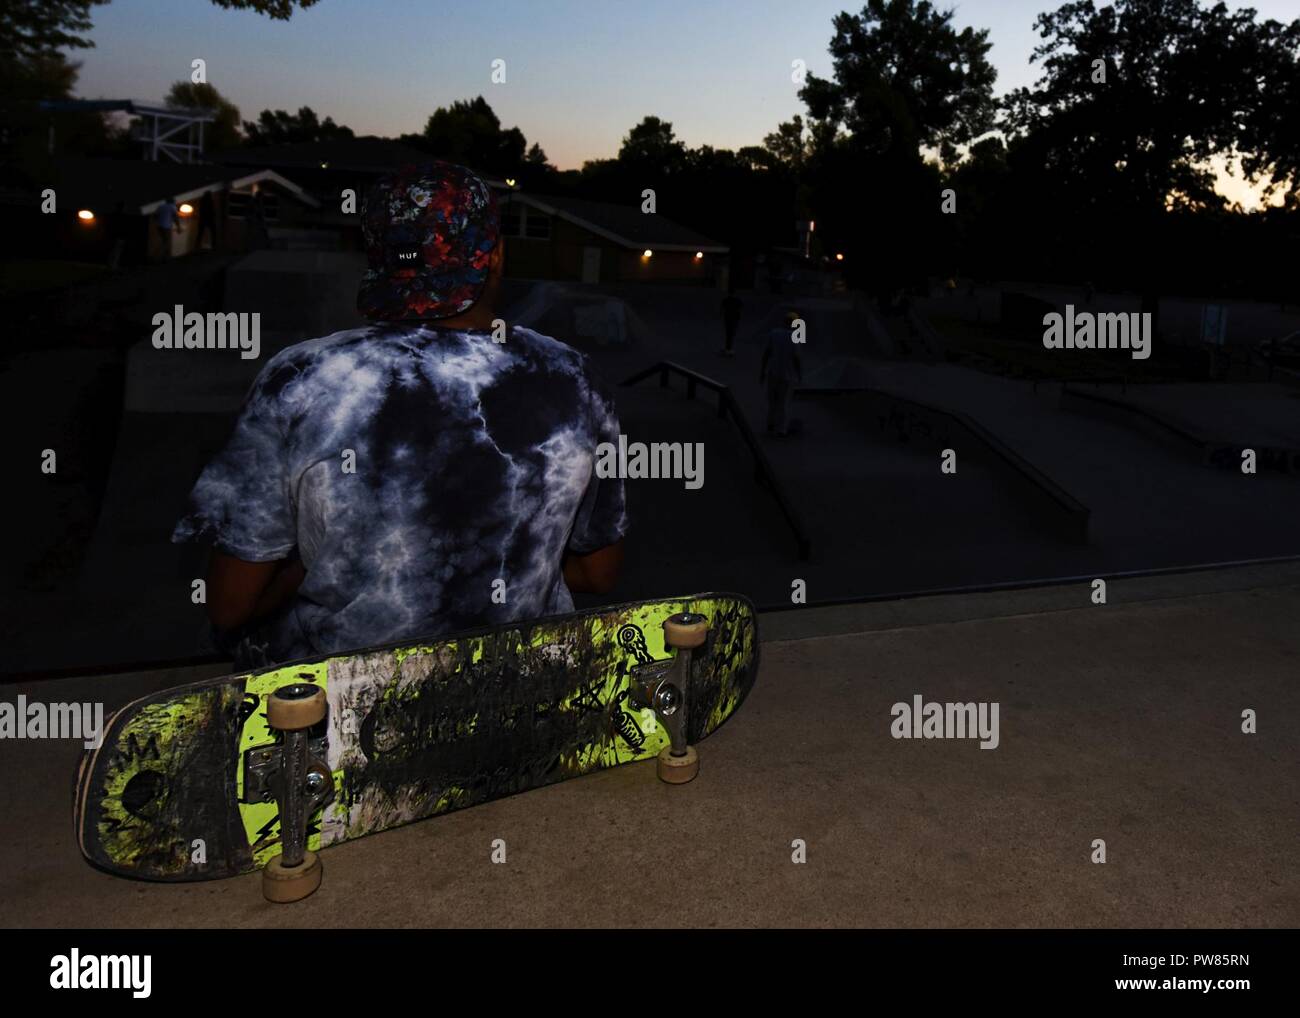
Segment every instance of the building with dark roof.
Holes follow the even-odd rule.
[[[658,214],[644,213],[638,207],[560,196],[531,194],[502,187],[499,194],[506,243],[507,274],[513,277],[600,283],[639,281],[685,283],[726,287],[729,248]]]
[[[507,274],[513,277],[587,282],[650,281],[694,282],[709,285],[724,283],[729,248],[659,215],[641,213],[640,208],[577,198],[526,193],[510,187],[506,182],[485,176],[501,202],[507,254]],[[359,200],[375,177],[404,165],[433,159],[429,154],[391,138],[365,137],[234,149],[210,154],[209,158],[224,165],[269,168],[294,181],[320,202],[320,209],[310,217],[316,228],[340,230],[339,248],[354,249],[360,247],[356,217],[339,211],[345,190],[352,190]]]
[[[50,178],[38,190],[9,195],[4,210],[7,232],[18,238],[28,254],[118,264],[185,255],[201,248],[237,252],[271,244],[278,232],[294,233],[304,223],[308,229],[321,203],[293,181],[271,169],[100,158],[65,158],[55,162]],[[181,210],[175,230],[166,238],[171,251],[163,252],[164,235],[153,226],[156,212],[169,197]],[[53,198],[54,212],[48,212],[47,191]]]
[[[161,257],[165,241],[174,257],[203,249],[237,252],[263,246],[317,250],[360,250],[359,208],[373,179],[400,166],[430,160],[429,154],[394,140],[367,136],[296,144],[241,148],[209,153],[207,163],[73,158],[59,160],[50,185],[58,194],[58,223],[39,212],[38,194],[25,194],[4,213],[15,234],[26,238],[30,253],[85,261],[134,262]],[[599,284],[638,281],[725,286],[729,248],[659,214],[645,214],[636,206],[525,192],[505,181],[486,178],[501,202],[509,277]],[[182,208],[178,228],[166,241],[152,220],[159,207],[169,196]]]

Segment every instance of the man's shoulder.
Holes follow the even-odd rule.
[[[581,361],[585,359],[583,354],[573,347],[556,338],[524,326],[512,326],[509,340],[521,343],[527,347],[540,353],[562,359]]]
[[[290,364],[304,366],[345,353],[359,344],[371,338],[374,331],[373,326],[367,325],[294,343],[280,350],[268,360],[267,366]]]
[[[533,359],[544,361],[550,365],[578,373],[586,373],[588,363],[586,355],[558,339],[522,326],[513,326],[508,341],[514,343],[523,354]]]
[[[291,380],[303,381],[319,373],[342,358],[355,359],[363,345],[373,339],[374,326],[366,325],[291,344],[280,350],[267,360],[258,376],[258,385],[269,395],[275,395]]]

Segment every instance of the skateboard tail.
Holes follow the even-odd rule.
[[[84,755],[75,819],[79,844],[86,859],[109,872],[160,881],[217,878],[243,872],[249,865],[247,845],[238,815],[229,806],[234,800],[242,691],[238,685],[196,685],[138,701],[117,712],[107,725],[100,745]]]

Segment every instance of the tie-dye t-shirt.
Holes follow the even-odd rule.
[[[590,373],[583,355],[552,338],[518,327],[500,344],[486,331],[452,331],[409,322],[361,327],[290,347],[269,360],[249,392],[229,442],[201,474],[172,540],[203,540],[244,561],[270,561],[300,555],[307,574],[289,611],[242,636],[233,651],[243,665],[262,664],[424,637],[573,610],[560,566],[565,550],[585,554],[618,541],[627,529],[622,482],[594,476],[596,443],[619,441],[612,399]]]

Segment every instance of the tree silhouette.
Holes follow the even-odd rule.
[[[1051,172],[1057,191],[1068,191],[1076,202],[1150,216],[1173,207],[1204,209],[1223,207],[1224,199],[1216,193],[1209,157],[1246,152],[1246,172],[1295,174],[1295,120],[1288,131],[1270,129],[1297,96],[1297,47],[1300,43],[1300,20],[1286,27],[1272,20],[1256,24],[1253,9],[1230,11],[1222,4],[1206,9],[1193,0],[1122,0],[1098,10],[1090,0],[1082,0],[1038,16],[1036,25],[1046,42],[1035,49],[1032,60],[1042,62],[1046,75],[1031,88],[1016,89],[1007,97],[1005,124],[1013,139],[1025,139],[1044,171]]]
[[[245,121],[243,125],[249,145],[293,144],[354,137],[352,130],[345,126],[336,125],[328,115],[322,123],[310,107],[304,106],[292,115],[283,110],[262,110],[256,123]]]
[[[991,130],[997,109],[991,93],[997,73],[987,59],[987,30],[955,30],[951,24],[953,11],[938,11],[926,0],[869,0],[859,15],[841,13],[834,18],[835,34],[830,43],[834,72],[832,81],[810,74],[799,94],[814,119],[846,128],[855,148],[898,156],[915,156],[922,145],[951,150]]]
[[[251,9],[277,20],[288,20],[294,12],[295,6],[305,9],[314,5],[318,0],[211,0],[215,5],[227,9]]]
[[[242,140],[239,130],[240,118],[239,109],[220,94],[211,83],[195,83],[187,81],[178,81],[172,85],[165,100],[167,106],[179,109],[198,109],[213,113],[216,119],[204,127],[204,145],[206,150],[213,151],[238,146]]]
[[[682,168],[686,157],[686,146],[675,137],[672,124],[655,116],[647,116],[627,133],[622,141],[617,159],[626,166],[643,168],[656,174],[670,174]]]
[[[7,60],[47,56],[66,48],[93,48],[94,43],[79,34],[90,30],[93,24],[90,15],[92,6],[101,6],[109,0],[5,0],[0,5],[0,56]]]
[[[502,129],[500,120],[485,99],[481,95],[472,100],[457,100],[447,107],[439,107],[428,119],[421,135],[403,136],[403,140],[416,144],[437,157],[469,166],[481,172],[504,176],[517,176],[526,166],[527,143],[524,134],[516,127]],[[530,168],[536,170],[536,164],[529,162]]]

